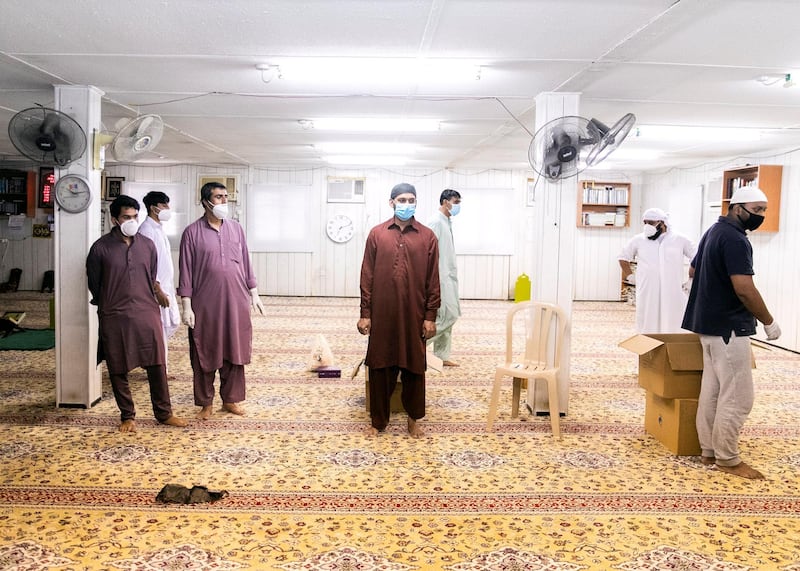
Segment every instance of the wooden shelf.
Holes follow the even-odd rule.
[[[721,214],[726,216],[734,190],[742,186],[753,185],[761,189],[766,195],[768,199],[768,209],[764,222],[759,228],[758,232],[778,232],[780,220],[780,204],[782,180],[782,165],[752,165],[723,171],[721,206]]]
[[[628,227],[630,223],[630,199],[631,183],[619,182],[582,181],[578,194],[577,226],[585,228],[621,228]]]
[[[28,211],[31,204],[31,195],[35,190],[35,173],[26,171],[4,169],[0,169],[0,215],[6,215],[25,214],[29,216],[34,215]]]

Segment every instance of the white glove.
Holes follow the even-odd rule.
[[[771,324],[765,324],[764,329],[768,340],[774,340],[779,338],[781,334],[781,330],[779,326],[774,319]]]
[[[182,297],[182,322],[190,328],[194,328],[195,324],[195,315],[192,309],[191,298],[189,297]]]
[[[258,293],[258,287],[250,289],[251,301],[251,306],[254,311],[258,311],[261,315],[265,315],[265,310]]]
[[[682,286],[683,291],[687,294],[689,294],[690,293],[693,281],[693,278],[688,278],[688,279]]]

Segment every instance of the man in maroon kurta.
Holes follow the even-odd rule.
[[[417,438],[424,436],[416,421],[425,416],[425,391],[426,341],[436,333],[435,321],[440,303],[440,292],[438,266],[438,240],[431,230],[415,220],[416,190],[411,184],[401,183],[392,188],[390,203],[395,211],[393,218],[373,228],[367,238],[360,279],[361,297],[360,319],[357,324],[358,332],[370,336],[365,363],[369,370],[371,428],[369,433],[373,435],[384,430],[389,422],[391,396],[400,372],[402,384],[401,400],[408,415],[408,431],[411,436]]]
[[[204,216],[185,228],[180,242],[178,295],[182,297],[182,320],[189,328],[190,359],[193,371],[195,405],[202,407],[197,417],[205,420],[211,417],[214,394],[214,380],[217,370],[220,376],[220,394],[224,410],[242,416],[245,410],[238,404],[245,400],[245,365],[250,363],[252,350],[252,325],[250,315],[250,305],[263,315],[264,309],[258,295],[256,279],[251,264],[244,232],[238,222],[227,218],[227,191],[224,185],[212,181],[201,188],[201,198],[205,211]]]
[[[157,267],[157,255],[154,243],[144,236],[137,236],[139,203],[134,199],[124,195],[115,199],[109,209],[114,226],[110,232],[99,239],[92,245],[86,261],[88,284],[92,297],[91,303],[98,306],[99,326],[98,363],[106,361],[113,393],[121,414],[120,432],[135,432],[135,409],[127,377],[129,371],[141,365],[147,372],[154,415],[160,423],[182,427],[187,425],[186,421],[173,415],[166,375],[164,338],[162,331],[159,305],[156,299],[154,287]]]

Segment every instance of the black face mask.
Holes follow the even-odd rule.
[[[743,221],[741,217],[737,217],[745,230],[754,231],[762,225],[765,216],[753,213],[748,210],[742,205],[740,205],[743,210],[748,213],[749,217]]]
[[[656,240],[663,232],[663,225],[659,224],[656,227],[656,231],[653,235],[648,237],[648,239],[652,240]]]

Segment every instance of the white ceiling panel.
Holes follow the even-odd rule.
[[[580,114],[611,124],[626,113],[635,113],[639,124],[759,128],[760,140],[749,142],[644,141],[633,134],[624,144],[632,148],[659,148],[661,158],[625,165],[629,169],[651,170],[800,145],[800,85],[784,87],[786,73],[800,81],[800,35],[794,30],[800,18],[800,3],[795,0],[537,0],[211,0],[141,0],[134,2],[79,0],[61,4],[50,0],[5,0],[0,25],[0,162],[25,161],[6,135],[7,124],[16,112],[35,105],[53,106],[53,84],[93,85],[105,92],[102,114],[105,128],[112,129],[117,120],[145,113],[160,114],[166,123],[165,134],[157,150],[138,161],[164,163],[319,166],[324,160],[318,144],[331,141],[406,142],[418,145],[408,164],[433,168],[456,167],[524,168],[535,118],[535,97],[542,92],[580,92]],[[327,117],[369,117],[434,118],[442,121],[437,133],[331,133],[301,126],[300,121]],[[363,63],[370,58],[387,57],[386,67],[401,60],[446,61],[452,69],[465,62],[480,65],[480,73],[449,80],[443,72],[424,79],[339,69],[341,56]],[[310,56],[324,60],[323,71],[306,79],[290,78],[290,65]],[[285,78],[262,74],[254,65],[264,63],[283,66]],[[770,75],[769,86],[755,80]]]

